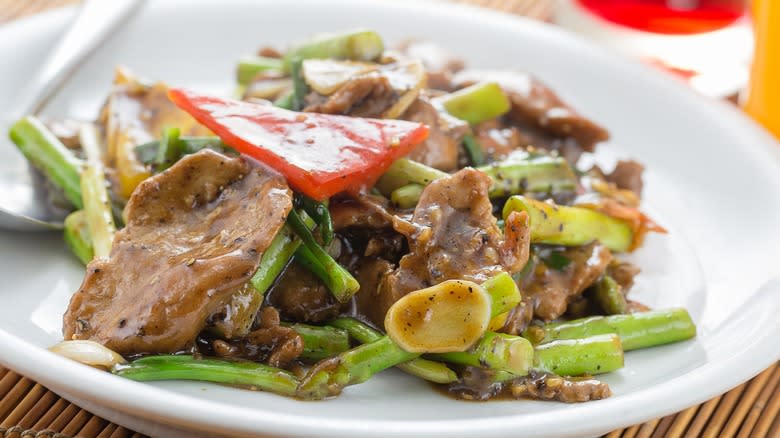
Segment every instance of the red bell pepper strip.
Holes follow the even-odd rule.
[[[258,160],[282,173],[294,189],[320,201],[340,192],[356,192],[373,185],[395,160],[407,154],[418,144],[427,138],[429,128],[422,124],[405,121],[372,119],[334,115],[295,112],[271,106],[210,96],[183,89],[170,89],[169,99],[215,133],[222,141],[240,152]]]

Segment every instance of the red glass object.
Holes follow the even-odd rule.
[[[612,22],[639,30],[656,33],[681,35],[702,33],[717,30],[728,26],[743,17],[746,11],[747,0],[577,0],[582,6],[592,13]]]

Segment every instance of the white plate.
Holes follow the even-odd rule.
[[[69,297],[79,284],[83,272],[57,236],[0,233],[0,361],[109,418],[160,436],[173,432],[156,425],[243,436],[258,434],[349,437],[379,436],[473,437],[475,432],[492,437],[593,435],[674,412],[728,390],[780,358],[778,304],[780,288],[778,254],[780,242],[780,172],[772,138],[730,106],[699,97],[677,83],[643,67],[601,51],[546,25],[470,8],[403,2],[371,2],[355,0],[267,2],[234,0],[208,3],[179,0],[151,2],[88,62],[48,110],[54,114],[92,118],[108,88],[114,63],[124,63],[149,77],[228,94],[236,58],[264,43],[281,45],[311,32],[366,26],[379,30],[389,42],[413,35],[444,44],[467,59],[473,66],[522,68],[539,75],[579,109],[609,127],[614,139],[600,149],[596,159],[606,164],[621,156],[638,158],[647,165],[646,207],[672,234],[652,237],[635,258],[643,269],[634,296],[652,306],[686,306],[700,327],[697,340],[628,354],[625,369],[605,377],[616,395],[604,401],[573,405],[527,401],[463,402],[444,397],[416,379],[391,371],[350,389],[337,399],[321,403],[296,401],[274,395],[190,382],[135,383],[61,359],[42,349],[60,339],[61,317]],[[0,59],[4,59],[0,84],[0,102],[8,102],[72,17],[73,10],[47,14],[0,28]]]

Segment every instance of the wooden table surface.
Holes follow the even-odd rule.
[[[776,363],[753,379],[716,398],[678,413],[610,433],[607,438],[638,438],[685,437],[726,438],[730,437],[747,438],[780,438],[780,365]],[[101,438],[140,438],[142,435],[102,419],[68,402],[42,386],[16,373],[0,367],[0,433],[3,438],[66,438],[70,437]],[[467,3],[511,13],[542,19],[549,17],[553,0],[454,0],[460,3]],[[0,0],[0,24],[45,10],[79,3],[79,0]]]

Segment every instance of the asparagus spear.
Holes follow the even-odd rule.
[[[317,223],[324,246],[325,245],[329,245],[334,237],[334,233],[332,219],[326,203],[322,202],[318,202],[304,195],[300,195],[296,198],[304,210]]]
[[[57,137],[47,129],[41,121],[32,116],[27,116],[14,123],[9,130],[9,136],[29,162],[42,172],[49,180],[64,191],[65,196],[72,205],[78,209],[83,208],[80,183],[80,174],[84,163],[61,143]]]
[[[255,290],[263,296],[274,282],[279,275],[288,264],[301,243],[300,239],[297,237],[289,227],[285,225],[275,237],[262,256],[260,264],[258,269],[253,276],[250,281]]]
[[[349,350],[334,357],[320,362],[312,368],[302,380],[297,390],[297,396],[304,399],[321,399],[337,395],[347,386],[364,382],[376,373],[404,362],[417,358],[421,354],[408,352],[397,345],[386,335],[377,340]]]
[[[195,380],[246,386],[289,396],[295,395],[298,384],[297,378],[290,372],[258,363],[245,361],[232,361],[209,358],[198,359],[188,355],[161,355],[142,358],[125,365],[117,365],[112,368],[112,372],[123,377],[138,381],[175,380]]]
[[[250,280],[255,290],[263,296],[274,282],[278,276],[288,264],[296,252],[301,246],[301,240],[292,230],[289,225],[285,225],[274,238],[272,242],[266,250],[263,255],[258,269]],[[299,216],[308,229],[312,229],[316,223],[305,213]]]
[[[484,164],[484,156],[482,148],[473,136],[468,134],[463,137],[463,145],[466,152],[473,167],[474,166],[480,166]]]
[[[382,337],[321,362],[311,369],[298,388],[298,396],[305,399],[318,399],[338,395],[346,386],[364,382],[373,375],[383,370],[418,358],[421,353],[414,353],[405,351],[387,336]],[[492,298],[491,315],[494,317],[509,310],[508,306],[515,300],[508,298],[513,294],[505,289],[511,283],[511,289],[519,296],[519,291],[513,281],[507,282],[503,277],[497,280],[485,282],[483,286]],[[364,333],[365,339],[369,339],[370,333]],[[507,274],[498,274],[505,275],[511,279]]]
[[[525,376],[531,368],[534,358],[534,347],[524,338],[501,333],[487,332],[477,344],[468,351],[431,354],[430,358],[437,360],[471,366],[489,368],[493,370],[507,372],[517,376]]]
[[[436,99],[437,102],[441,104],[448,113],[457,118],[466,121],[471,124],[477,124],[488,120],[493,119],[506,113],[510,110],[511,104],[508,98],[499,85],[494,82],[485,82],[475,84],[452,93]]]
[[[360,287],[356,279],[344,268],[335,261],[316,241],[308,227],[294,208],[288,216],[287,223],[303,242],[303,246],[299,247],[296,253],[296,257],[300,256],[301,262],[312,270],[325,284],[339,302],[346,302]]]
[[[418,184],[424,186],[433,181],[441,178],[448,177],[447,173],[405,158],[402,158],[395,161],[378,181],[376,187],[383,193],[388,194],[400,187],[410,184]]]
[[[532,326],[522,335],[538,345],[553,341],[569,339],[579,339],[602,334],[615,334],[620,337],[624,350],[628,351],[676,342],[692,338],[696,333],[696,328],[686,310],[681,308],[665,309],[621,315],[589,317],[565,322],[548,324],[541,326]]]
[[[406,209],[415,207],[418,202],[424,188],[425,187],[419,184],[411,183],[413,184],[408,184],[393,190],[390,196],[391,201],[400,208]]]
[[[504,162],[478,167],[477,169],[487,174],[493,181],[488,195],[492,198],[499,198],[516,194],[532,192],[539,193],[552,193],[566,191],[574,191],[577,186],[577,178],[567,161],[561,157],[539,156],[541,157],[531,157],[521,160],[511,159]]]
[[[516,283],[508,273],[503,272],[492,277],[483,283],[482,286],[491,295],[491,313],[493,318],[501,315],[515,308],[520,302],[522,297]]]
[[[304,350],[300,357],[301,359],[314,361],[324,359],[346,351],[350,348],[348,331],[339,328],[328,326],[316,326],[300,323],[289,324],[285,324],[297,332],[303,340],[304,346]]]
[[[380,57],[384,49],[382,38],[375,31],[363,29],[358,29],[342,33],[332,33],[316,35],[309,40],[293,46],[289,49],[282,59],[284,71],[290,72],[292,60],[297,57],[302,60],[314,58],[320,59],[325,58],[342,59],[362,61],[374,61]]]
[[[293,110],[293,93],[292,91],[280,97],[274,101],[274,106],[279,107],[284,109]]]
[[[169,167],[183,156],[185,147],[182,141],[180,141],[180,132],[179,128],[173,127],[163,129],[163,134],[162,134],[154,161],[155,171],[160,172]]]
[[[614,279],[608,275],[603,275],[592,288],[595,299],[604,311],[610,315],[628,313],[628,305],[619,284]]]
[[[623,348],[619,337],[613,334],[604,334],[578,339],[559,340],[536,346],[535,351],[533,369],[563,376],[576,376],[588,374],[599,374],[613,371],[622,368],[624,361]]]
[[[205,148],[211,149],[216,151],[222,153],[232,150],[217,137],[194,137],[182,136],[177,138],[178,152],[178,157],[169,159],[171,163],[182,156],[195,153]],[[135,150],[139,161],[145,164],[155,164],[160,150],[168,145],[163,146],[164,140],[161,139],[136,146]]]
[[[536,243],[555,244],[569,246],[577,246],[586,244],[594,240],[599,241],[613,251],[627,251],[631,246],[633,239],[633,233],[631,227],[628,223],[593,210],[577,207],[561,206],[516,195],[509,198],[504,207],[503,212],[504,220],[512,211],[524,211],[529,214],[531,229],[531,242]]]
[[[305,107],[304,99],[308,91],[308,86],[304,80],[302,74],[302,63],[303,61],[301,57],[294,57],[290,63],[290,72],[292,79],[293,86],[292,95],[292,111],[300,111]]]
[[[91,240],[84,210],[77,210],[67,216],[64,222],[64,239],[67,245],[80,261],[85,265],[89,263],[93,258],[94,252]]]
[[[531,192],[538,193],[550,193],[575,190],[577,185],[576,175],[563,157],[540,156],[523,159],[513,159],[476,168],[491,177],[492,183],[488,193],[491,198],[500,198],[512,195]],[[384,193],[391,193],[391,199],[403,208],[410,208],[418,202],[423,186],[434,180],[448,176],[446,173],[407,159],[398,159],[377,182],[377,188]]]
[[[418,357],[407,362],[397,364],[396,367],[407,373],[435,383],[451,383],[457,380],[457,374],[444,364]],[[363,344],[374,342],[384,337],[380,332],[353,318],[342,317],[330,322],[329,325],[341,328],[347,331],[351,337]]]
[[[112,207],[108,192],[99,144],[97,128],[92,124],[82,126],[80,133],[80,141],[87,158],[87,163],[81,175],[80,183],[86,219],[93,246],[95,257],[107,257],[110,252],[116,228],[113,218]]]
[[[253,80],[258,73],[270,70],[276,70],[281,71],[283,68],[283,62],[279,59],[260,56],[245,56],[240,59],[236,71],[236,79],[239,85],[246,86]]]

